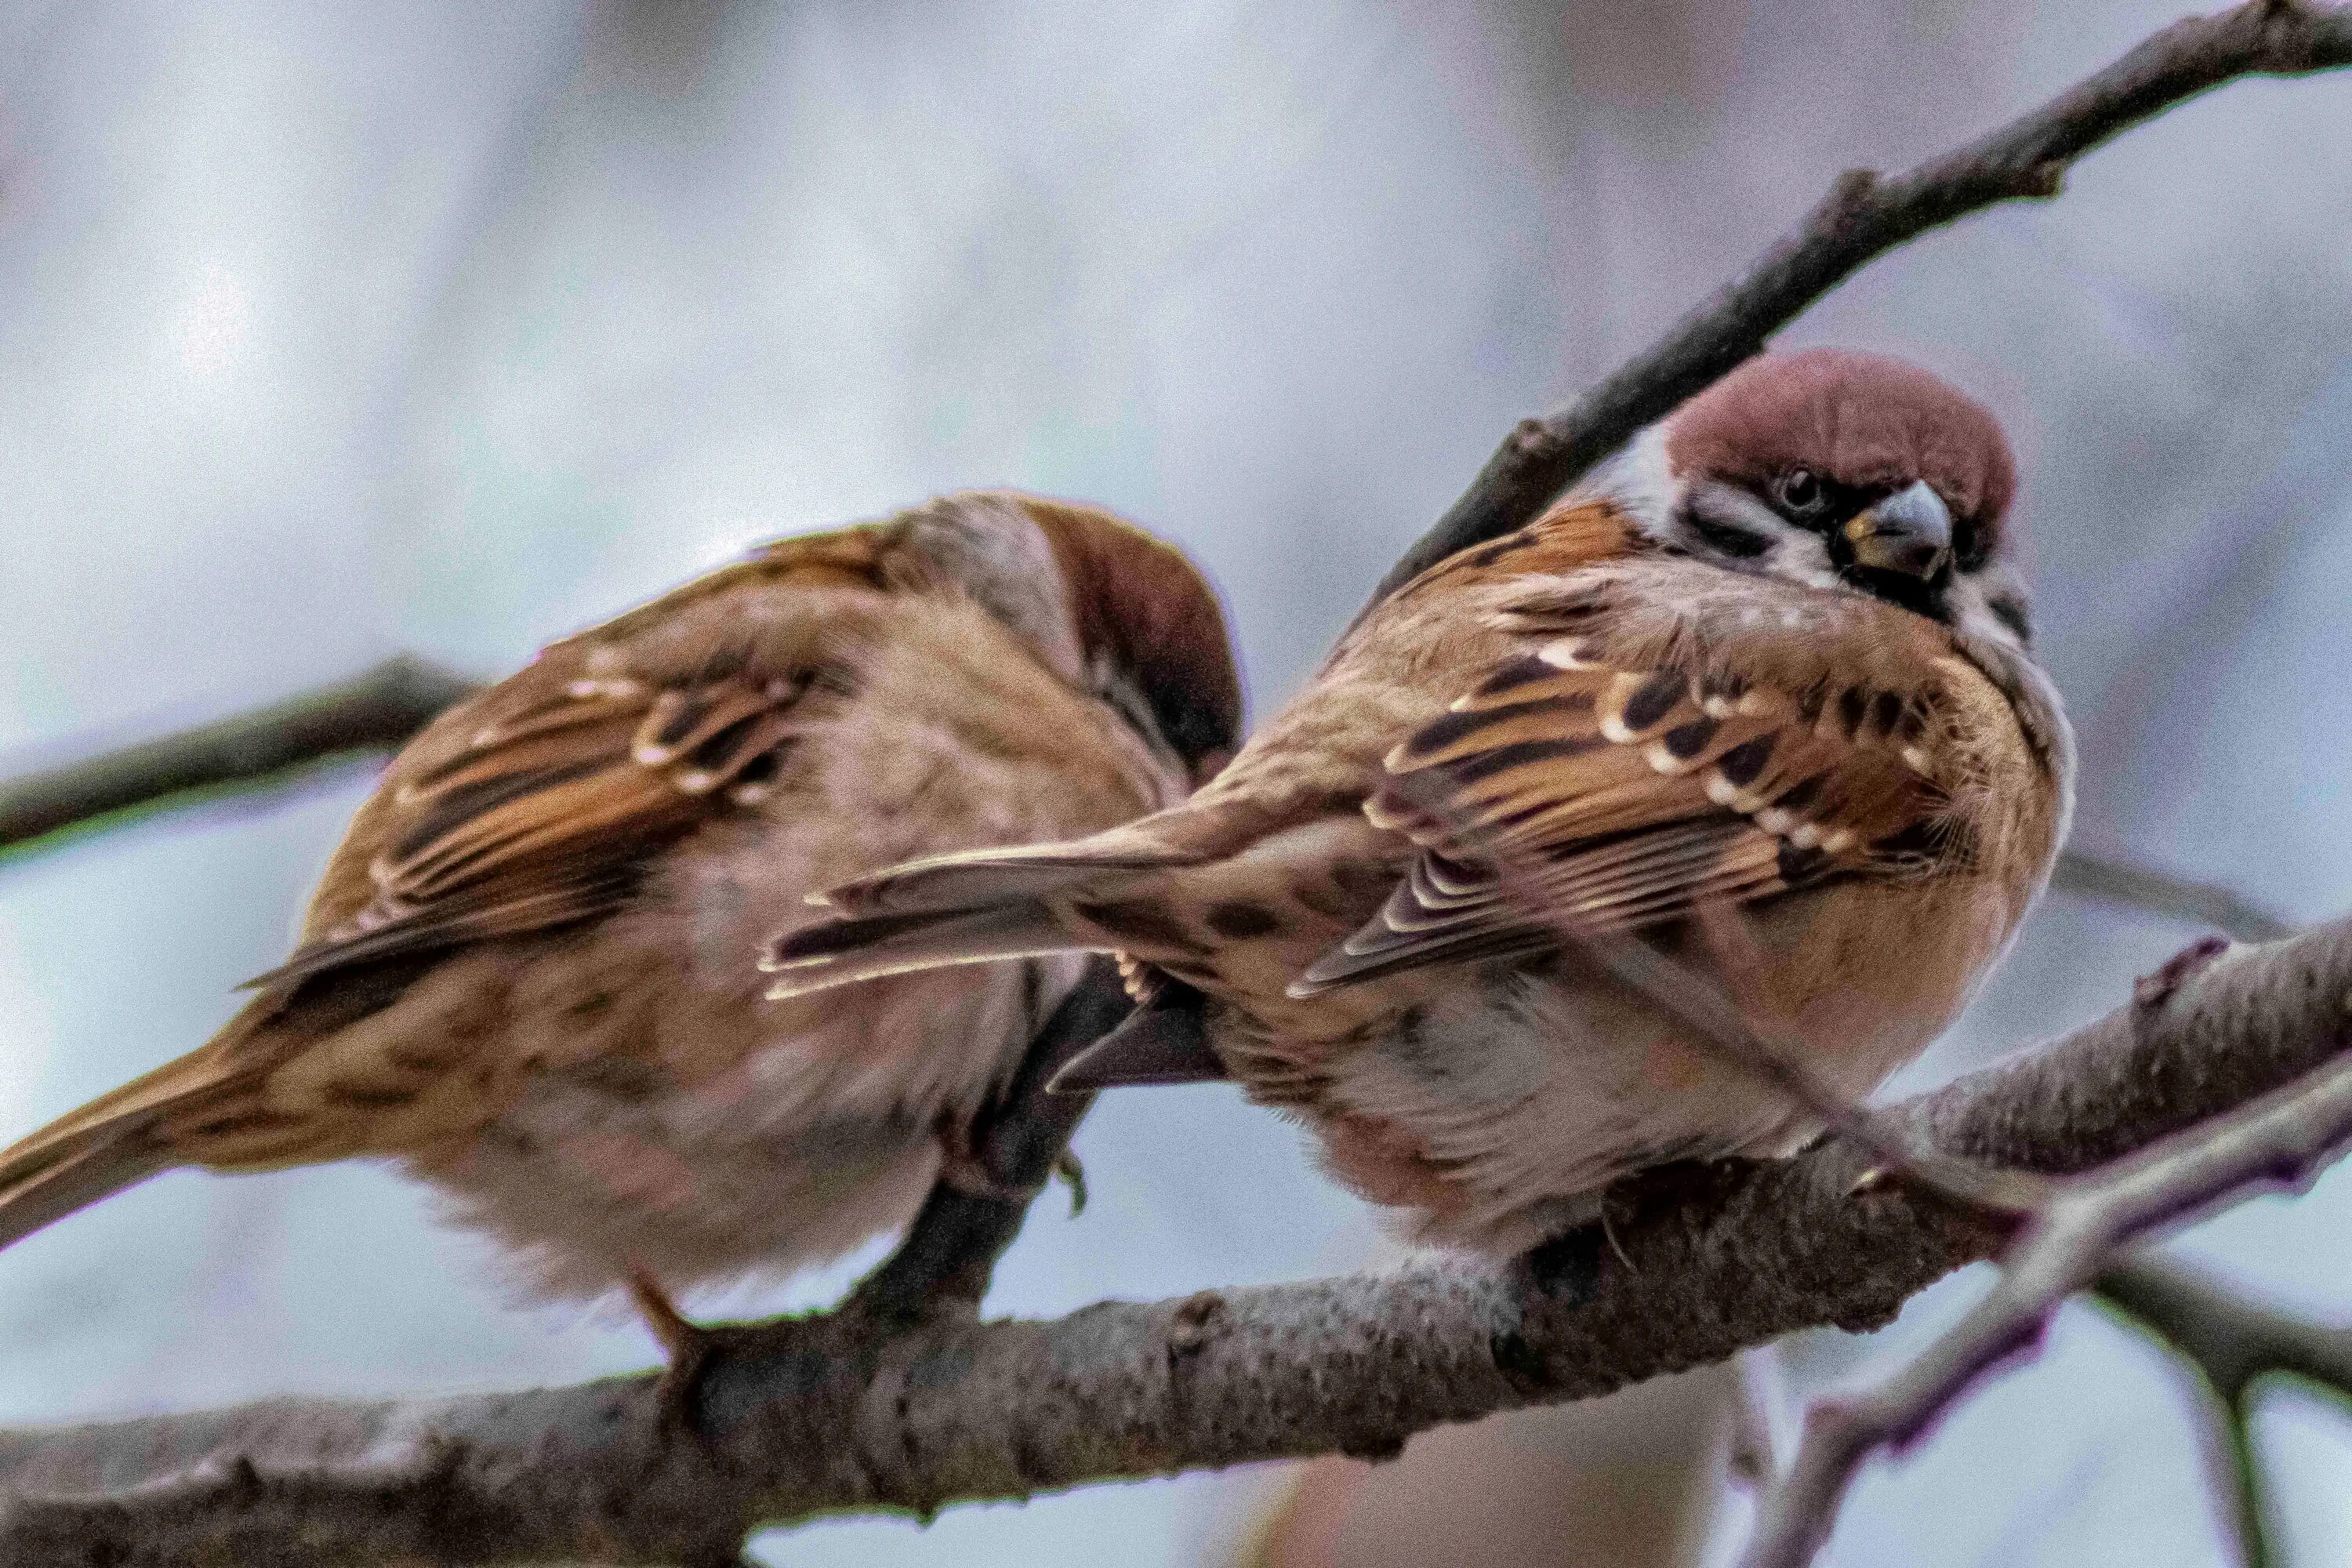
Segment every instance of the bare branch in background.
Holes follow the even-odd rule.
[[[723,1357],[705,1382],[695,1434],[665,1421],[651,1375],[533,1392],[406,1401],[275,1401],[237,1409],[0,1436],[0,1560],[258,1563],[720,1561],[748,1530],[850,1509],[934,1510],[956,1500],[1018,1497],[1100,1480],[1336,1451],[1379,1457],[1428,1426],[1533,1404],[1589,1396],[1816,1325],[1874,1328],[1935,1278],[1995,1252],[2008,1230],[1904,1184],[1856,1184],[1872,1163],[1834,1142],[1788,1161],[1725,1165],[1703,1184],[1638,1177],[1610,1195],[1621,1259],[1586,1230],[1507,1265],[1425,1264],[1391,1275],[1206,1293],[1152,1304],[1102,1303],[1052,1322],[935,1317],[907,1329],[837,1313],[787,1321],[757,1354]],[[1958,1160],[2064,1174],[2115,1159],[2296,1082],[2352,1044],[2352,918],[2269,947],[2232,950],[2192,974],[2159,1006],[2138,1001],[2049,1047],[1890,1110],[1906,1142]],[[2236,1185],[2249,1148],[2298,1160],[2305,1145],[2259,1142],[2234,1120],[2221,1142],[2193,1139],[2133,1164],[2135,1204],[2194,1207],[2178,1165]],[[2329,1071],[2321,1103],[2352,1093],[2352,1069]]]
[[[2109,1307],[2153,1333],[2194,1372],[2209,1415],[2207,1447],[2216,1490],[2229,1505],[2241,1562],[2252,1568],[2266,1568],[2278,1558],[2271,1541],[2259,1467],[2251,1445],[2250,1418],[2263,1384],[2277,1379],[2296,1379],[2329,1393],[2340,1403],[2352,1403],[2352,1328],[2317,1323],[2246,1299],[2222,1283],[2191,1269],[2143,1258],[2112,1266],[2099,1279],[2095,1295]]]
[[[49,765],[0,785],[0,848],[16,846],[64,829],[188,792],[257,784],[337,756],[396,748],[474,687],[425,662],[401,656],[388,660],[357,678],[257,710],[149,741]]]
[[[2062,1184],[2022,1229],[1992,1289],[1904,1371],[1868,1394],[1818,1403],[1808,1412],[1802,1439],[1788,1470],[1763,1497],[1744,1568],[1802,1568],[1827,1541],[1844,1495],[1865,1458],[1881,1447],[1899,1450],[1917,1438],[1984,1374],[2039,1342],[2051,1317],[2069,1296],[2097,1280],[2113,1252],[2153,1230],[2254,1191],[2305,1183],[2352,1138],[2352,1059],[2320,1068],[2311,1079]]]
[[[2189,1268],[2143,1258],[2117,1263],[2101,1273],[2096,1290],[2100,1300],[2147,1328],[2191,1364],[2216,1391],[2233,1401],[2273,1373],[2295,1378],[2352,1400],[2352,1327],[2321,1324],[2246,1299],[2225,1285]]]
[[[1444,517],[1412,546],[1373,593],[1373,604],[1444,556],[1523,527],[1561,491],[1636,433],[1761,350],[1773,334],[1867,262],[1936,227],[2003,201],[2053,197],[2072,163],[2122,132],[2222,83],[2249,75],[2295,76],[2352,65],[2352,6],[2314,6],[2293,0],[2251,0],[2226,12],[2177,22],[2093,76],[2004,127],[1897,177],[1850,170],[1805,221],[1649,347],[1567,406],[1520,422]]]
[[[1639,1177],[1609,1195],[1616,1252],[1579,1232],[1510,1265],[1428,1264],[1394,1274],[1090,1308],[1056,1321],[975,1322],[970,1306],[1083,1107],[1035,1094],[1060,1053],[1118,1011],[1099,971],[1035,1047],[1015,1093],[976,1152],[997,1193],[936,1191],[902,1248],[837,1311],[728,1334],[700,1379],[692,1432],[668,1417],[651,1375],[533,1392],[406,1401],[274,1401],[237,1409],[0,1436],[0,1559],[141,1563],[730,1563],[751,1529],[850,1509],[911,1509],[1262,1459],[1335,1452],[1380,1457],[1432,1425],[1612,1389],[1818,1325],[1874,1327],[1929,1281],[1997,1250],[2014,1227],[1921,1184],[1862,1182],[1878,1162],[1834,1142],[1790,1161],[1717,1168],[1702,1187]],[[1870,1118],[1862,1130],[1921,1169],[2000,1167],[2058,1175],[2123,1163],[2059,1188],[2026,1228],[1995,1293],[1875,1405],[1818,1419],[1765,1519],[1791,1514],[1811,1485],[1821,1506],[1758,1544],[1827,1532],[1833,1497],[1878,1437],[1908,1433],[2102,1269],[2112,1246],[2262,1180],[2303,1173],[2352,1125],[2352,1068],[2340,1065],[2352,985],[2352,920],[2262,950],[2234,952],[2040,1052]],[[2258,0],[2216,16],[2184,20],[2011,125],[1899,177],[1850,173],[1808,220],[1643,354],[1564,410],[1520,425],[1459,501],[1383,581],[1383,594],[1443,556],[1520,526],[1609,450],[1762,347],[1769,336],[1872,258],[1971,210],[2054,193],[2072,162],[2115,134],[2236,76],[2299,74],[2352,63],[2352,8]],[[0,847],[184,791],[259,781],[323,757],[395,745],[467,689],[399,660],[355,684],[0,788]],[[2244,906],[2179,900],[2182,885],[2141,873],[2081,889],[2247,930]]]
[[[1774,1393],[1773,1348],[1767,1346],[1741,1352],[1736,1359],[1738,1380],[1737,1396],[1733,1402],[1724,1458],[1727,1479],[1742,1490],[1752,1490],[1768,1484],[1778,1469],[1772,1425]]]
[[[2137,864],[2071,850],[2062,857],[2052,879],[2051,889],[2209,926],[2237,941],[2273,941],[2291,933],[2292,924],[2229,888],[2179,879]]]

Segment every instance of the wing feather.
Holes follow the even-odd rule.
[[[1685,915],[1703,901],[1752,901],[1841,876],[1912,874],[1962,837],[1934,768],[1935,660],[1884,656],[1862,664],[1876,682],[1840,683],[1802,668],[1772,679],[1770,660],[1729,658],[1695,638],[1612,637],[1607,595],[1583,588],[1570,616],[1528,613],[1514,624],[1531,628],[1443,715],[1391,750],[1366,813],[1373,824],[1409,836],[1420,852],[1375,917],[1307,969],[1290,989],[1297,996],[1431,963],[1517,954],[1559,945],[1563,924],[1597,932],[1633,930]],[[1576,636],[1557,635],[1563,617],[1578,627]],[[1888,681],[1890,665],[1911,679]]]
[[[363,818],[345,853],[364,857],[365,897],[254,985],[280,987],[360,964],[593,919],[624,904],[656,853],[714,816],[759,803],[791,744],[809,724],[814,670],[763,673],[726,658],[680,679],[583,679],[516,699],[505,713],[457,716],[463,740],[382,792],[373,819]]]

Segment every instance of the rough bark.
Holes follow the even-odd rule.
[[[1091,1307],[1055,1321],[936,1320],[892,1332],[854,1314],[801,1319],[754,1353],[720,1355],[705,1383],[696,1434],[665,1416],[650,1375],[515,1394],[404,1401],[292,1401],[0,1436],[0,1561],[353,1564],[409,1557],[436,1563],[726,1562],[749,1529],[848,1510],[930,1510],[958,1500],[1015,1498],[1097,1481],[1334,1451],[1381,1457],[1427,1427],[1538,1402],[1589,1396],[1813,1326],[1876,1327],[1920,1288],[1998,1247],[2005,1228],[1897,1184],[1861,1183],[1867,1162],[1832,1144],[1787,1162],[1651,1175],[1612,1194],[1612,1248],[1587,1231],[1507,1265],[1429,1263],[1392,1273]],[[2281,943],[2233,950],[2186,980],[2160,1008],[2136,1002],[2054,1044],[1895,1109],[1909,1131],[1949,1155],[2063,1173],[2119,1156],[2288,1085],[2336,1056],[2352,1034],[2352,918]]]

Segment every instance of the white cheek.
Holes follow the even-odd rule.
[[[1965,637],[2005,649],[2021,658],[2028,658],[2025,642],[2010,624],[1991,611],[1982,584],[1971,577],[1957,577],[1946,596],[1954,626]]]
[[[1820,588],[1835,588],[1840,582],[1822,541],[1809,533],[1783,538],[1769,555],[1770,574],[1788,580]]]

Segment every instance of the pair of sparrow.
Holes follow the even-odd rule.
[[[1696,1037],[1675,1010],[1612,981],[1564,931],[1635,933],[1706,967],[1706,911],[1735,908],[1751,933],[1748,978],[1822,1083],[1859,1097],[1943,1029],[2002,950],[2045,879],[2071,806],[2073,746],[2053,685],[2033,658],[2010,514],[2013,463],[1995,420],[1932,374],[1887,358],[1822,350],[1757,359],[1690,402],[1528,528],[1438,563],[1361,619],[1303,692],[1242,744],[1242,696],[1214,594],[1178,552],[1100,510],[1001,491],[954,494],[882,521],[784,542],[545,651],[525,669],[444,714],[398,754],[330,863],[293,955],[213,1040],[0,1151],[0,1246],[167,1167],[246,1172],[362,1155],[396,1159],[507,1244],[539,1292],[593,1296],[635,1279],[669,1293],[806,1264],[905,1223],[1091,952],[1117,952],[1142,990],[1177,981],[1204,998],[1207,1051],[1172,1075],[1226,1076],[1309,1124],[1335,1176],[1433,1239],[1507,1251],[1586,1218],[1612,1179],[1667,1160],[1784,1151],[1813,1131],[1804,1110]],[[1092,1084],[1170,1078],[1168,1053],[1123,1063],[1116,1051],[1085,1064]]]

